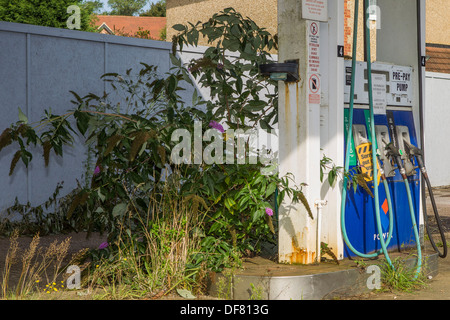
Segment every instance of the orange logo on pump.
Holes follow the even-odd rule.
[[[358,158],[361,170],[361,172],[364,176],[365,180],[369,182],[373,180],[373,172],[372,149],[372,145],[369,141],[369,143],[363,143],[356,147],[356,151]],[[379,164],[377,160],[378,178],[378,183],[381,176],[379,169]]]

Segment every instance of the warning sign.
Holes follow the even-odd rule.
[[[302,0],[302,18],[305,19],[310,20],[321,21],[325,22],[328,21],[328,14],[327,7],[328,1],[326,0]]]
[[[309,81],[309,103],[312,104],[319,104],[321,103],[320,90],[320,79],[318,75],[314,74],[310,76]]]
[[[308,39],[307,37],[308,53],[308,67],[307,71],[308,79],[308,100],[310,104],[316,104],[320,105],[321,101],[320,76],[320,26],[318,22],[314,21],[308,21],[307,23]]]
[[[318,92],[320,88],[320,80],[318,76],[319,75],[314,74],[310,77],[309,82],[309,88],[311,93],[318,93]]]
[[[311,35],[317,35],[319,30],[318,26],[316,22],[312,22],[310,25],[310,31]]]
[[[308,24],[308,73],[312,74],[315,73],[320,73],[320,31],[319,24],[311,20]]]
[[[387,98],[386,93],[386,75],[384,74],[372,74],[373,101],[374,113],[375,114],[386,114],[386,107],[387,101],[386,103]]]
[[[356,147],[356,151],[358,158],[362,174],[365,175],[365,180],[369,182],[369,181],[373,181],[373,172],[372,149],[372,144],[370,143],[364,143],[362,144],[361,144]],[[378,180],[377,178],[378,182],[381,176],[380,171],[378,170]],[[377,169],[379,169],[379,168],[379,164],[377,160]]]

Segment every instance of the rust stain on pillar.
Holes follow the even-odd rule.
[[[296,86],[296,103],[297,107],[296,116],[296,126],[297,134],[297,145],[300,145],[300,102],[299,98],[300,94],[299,90],[300,92],[299,86],[297,81]]]
[[[289,126],[290,105],[290,95],[289,84],[286,83],[284,86],[285,86],[285,115],[284,119],[286,127],[287,126]]]
[[[310,261],[315,261],[316,253],[317,252],[311,251],[309,252],[304,248],[299,247],[298,242],[300,236],[300,238],[304,235],[299,233],[298,232],[297,236],[293,236],[291,239],[291,243],[292,247],[291,252],[290,254],[286,254],[285,257],[284,261],[285,261],[291,264],[308,264],[312,262]]]

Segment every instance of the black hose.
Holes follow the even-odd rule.
[[[437,253],[438,253],[439,257],[444,258],[447,256],[447,247],[446,240],[441,221],[435,201],[430,182],[428,176],[426,172],[422,172],[423,177],[426,182],[428,191],[433,209],[436,221],[443,245],[443,253],[440,252],[435,243],[432,237],[431,232],[429,229],[428,221],[428,217],[427,216],[426,211],[424,211],[424,217],[426,229],[432,246]]]

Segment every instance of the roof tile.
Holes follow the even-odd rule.
[[[100,27],[104,23],[115,33],[132,36],[141,28],[142,30],[146,30],[150,31],[150,36],[155,39],[160,39],[160,33],[162,29],[166,26],[166,17],[150,17],[128,16],[97,15],[98,19],[94,24]]]
[[[442,47],[428,46],[427,44],[426,50],[426,54],[429,58],[426,64],[426,71],[435,72],[446,73],[450,73],[450,47]]]

